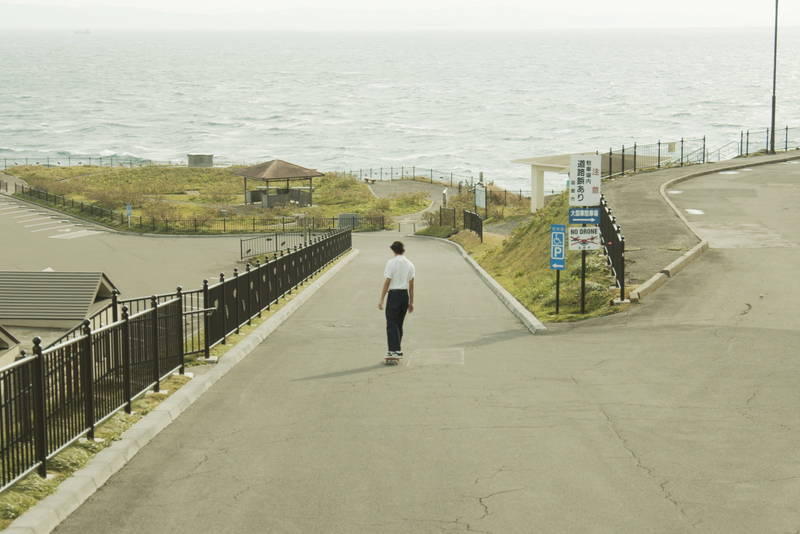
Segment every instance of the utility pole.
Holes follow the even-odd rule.
[[[773,74],[772,110],[771,115],[770,145],[768,153],[775,154],[775,138],[776,116],[776,85],[777,57],[778,35],[778,4],[779,0],[775,0],[775,17],[774,40]]]

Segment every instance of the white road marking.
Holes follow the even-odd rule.
[[[41,220],[49,219],[52,217],[42,217],[38,215],[36,215],[29,219],[21,219],[17,222],[18,224],[31,222]]]
[[[28,211],[26,210],[21,210],[17,209],[16,211],[11,211],[0,214],[0,216],[11,215],[15,214],[16,213],[21,213],[24,211]]]
[[[739,174],[739,171],[722,171],[718,173],[722,175],[734,175]]]
[[[59,223],[58,225],[50,227],[34,230],[29,231],[32,233],[58,229],[74,227],[75,225],[59,226],[63,223]]]
[[[703,210],[695,209],[690,209],[689,208],[685,209],[686,212],[693,215],[703,215],[704,213],[704,211]]]
[[[672,195],[678,195],[683,193],[683,191],[681,190],[671,190],[667,192]]]
[[[85,237],[92,235],[98,234],[102,233],[98,231],[86,230],[79,230],[69,233],[65,233],[61,235],[57,235],[49,236],[49,238],[60,239],[71,239]]]
[[[54,221],[50,220],[49,220],[46,222],[33,224],[27,225],[24,227],[28,228],[40,226],[53,224]],[[48,217],[47,219],[52,219],[52,217]]]

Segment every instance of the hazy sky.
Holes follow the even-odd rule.
[[[727,0],[549,0],[399,0],[231,0],[208,2],[192,0],[0,0],[0,28],[96,28],[220,29],[352,30],[447,29],[507,29],[637,27],[657,28],[769,26],[773,24],[774,4],[769,0],[742,2]],[[800,26],[800,2],[783,0],[781,8],[781,25]]]

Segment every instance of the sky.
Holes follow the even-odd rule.
[[[774,4],[769,0],[758,2],[733,2],[729,0],[665,0],[661,1],[633,0],[427,0],[232,0],[205,2],[194,0],[0,0],[0,29],[70,29],[289,30],[319,31],[330,30],[362,31],[401,30],[513,30],[598,28],[768,27],[774,24]],[[800,2],[783,0],[780,12],[781,26],[800,26]]]

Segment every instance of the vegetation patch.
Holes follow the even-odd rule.
[[[550,224],[566,224],[568,211],[566,192],[555,197],[528,222],[520,226],[508,238],[484,232],[484,244],[471,231],[463,231],[451,238],[466,249],[480,265],[541,320],[549,322],[571,321],[610,314],[625,308],[611,303],[619,295],[602,249],[587,253],[586,298],[586,314],[580,314],[580,288],[581,252],[567,252],[567,269],[561,273],[560,314],[555,315],[555,272],[549,269]]]
[[[7,169],[7,173],[25,180],[30,186],[78,203],[92,204],[122,213],[128,204],[132,205],[132,216],[162,219],[203,219],[225,217],[275,217],[305,214],[317,217],[334,217],[341,213],[356,213],[366,216],[391,216],[416,212],[426,208],[430,200],[422,193],[400,194],[387,199],[376,199],[366,184],[351,176],[332,174],[313,179],[313,207],[300,207],[293,205],[265,209],[259,205],[245,205],[243,195],[243,178],[235,173],[239,167],[217,168],[193,168],[173,166],[114,167],[84,166],[66,167],[18,166]],[[248,180],[248,189],[253,190],[264,183],[257,180]],[[109,221],[119,225],[116,216]],[[64,209],[72,206],[68,204],[59,208]]]

